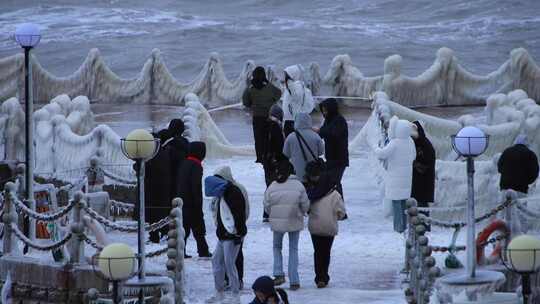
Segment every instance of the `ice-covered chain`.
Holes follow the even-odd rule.
[[[66,206],[54,213],[40,213],[36,212],[29,208],[20,201],[13,197],[12,201],[17,209],[21,211],[30,217],[35,219],[41,221],[49,222],[57,220],[65,216],[72,210],[76,203],[72,201]]]
[[[98,245],[96,241],[94,241],[85,234],[83,234],[84,241],[89,245],[94,248],[98,250],[101,250],[105,247]]]
[[[113,222],[102,216],[94,210],[87,206],[85,206],[84,211],[94,219],[103,225],[111,229],[123,232],[134,233],[138,231],[138,228],[134,226],[128,226],[120,225],[114,222]],[[169,217],[166,217],[155,223],[146,226],[144,230],[151,232],[158,230],[164,227],[169,224],[173,220]]]
[[[111,205],[114,207],[122,209],[134,210],[135,209],[135,205],[133,204],[121,202],[114,200],[110,200]]]
[[[145,256],[147,258],[151,258],[163,255],[164,254],[169,250],[168,246],[165,246],[165,247],[152,252],[147,253]]]
[[[117,182],[128,185],[136,185],[136,183],[135,181],[126,179],[115,175],[111,173],[106,171],[107,170],[102,170],[105,176]]]
[[[71,232],[66,234],[62,239],[55,243],[49,245],[45,245],[37,244],[32,241],[25,236],[18,228],[15,224],[11,223],[11,228],[14,232],[15,236],[21,241],[30,247],[41,251],[51,251],[59,248],[65,245],[71,238],[73,236]]]
[[[540,218],[540,213],[537,213],[529,209],[525,206],[520,204],[517,204],[517,207],[519,211],[528,216],[533,218],[538,219]]]
[[[445,246],[431,246],[432,251],[435,252],[447,252],[452,250],[454,252],[460,251],[464,251],[466,250],[466,246],[456,246],[452,248]],[[478,244],[478,246],[484,247],[485,246],[489,244],[494,244],[498,242],[507,238],[507,234],[502,234]]]

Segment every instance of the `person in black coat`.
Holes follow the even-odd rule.
[[[206,258],[211,257],[205,237],[206,232],[203,209],[202,184],[203,169],[202,162],[206,155],[206,146],[204,142],[192,142],[189,146],[189,150],[187,158],[183,161],[177,176],[177,192],[183,201],[183,224],[185,233],[186,242],[191,232],[196,240],[199,257]],[[186,253],[185,258],[191,258]]]
[[[164,144],[169,147],[170,157],[170,162],[172,170],[171,189],[171,200],[180,195],[177,192],[177,176],[183,162],[187,156],[189,148],[189,142],[186,138],[182,136],[184,132],[185,128],[183,121],[180,119],[174,119],[169,123],[168,130],[171,138]]]
[[[417,200],[419,207],[428,207],[428,203],[432,203],[434,201],[435,181],[435,175],[436,153],[434,147],[426,136],[424,129],[418,121],[412,122],[416,126],[416,130],[413,133],[412,137],[414,141],[416,150],[416,158],[413,164],[412,192],[411,197]]]
[[[320,109],[324,117],[324,122],[322,126],[318,131],[319,135],[325,141],[325,156],[327,163],[328,174],[333,178],[336,183],[338,192],[343,196],[343,191],[341,181],[345,170],[349,165],[348,138],[348,126],[346,120],[339,112],[337,101],[333,98],[329,98],[320,103]]]
[[[539,171],[538,159],[535,153],[527,147],[527,137],[521,134],[516,140],[515,145],[508,148],[503,152],[498,162],[498,170],[501,175],[500,182],[500,189],[503,190],[511,189],[527,195],[529,186],[535,182],[538,177]]]

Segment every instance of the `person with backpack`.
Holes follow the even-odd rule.
[[[250,304],[289,304],[288,296],[284,289],[279,288],[275,288],[274,281],[269,276],[263,276],[256,279],[252,286],[255,297]]]
[[[177,176],[177,192],[183,201],[183,224],[185,232],[185,239],[186,243],[191,231],[197,243],[197,250],[200,258],[208,258],[212,257],[209,251],[208,245],[205,238],[206,232],[203,209],[202,184],[203,169],[202,162],[206,155],[206,146],[204,142],[192,142],[189,146],[189,151],[186,160],[184,160]],[[191,256],[185,254],[185,258],[191,258]]]
[[[267,136],[269,129],[268,115],[270,108],[281,98],[281,91],[267,80],[265,71],[263,67],[259,66],[253,70],[251,84],[244,92],[242,99],[244,106],[251,109],[253,117],[253,130],[256,154],[256,163],[263,163],[263,157],[266,149],[265,145]]]
[[[293,65],[284,69],[284,88],[282,97],[282,101],[284,114],[284,133],[286,137],[293,132],[295,128],[295,124],[294,122],[296,117],[299,113],[310,114],[314,108],[314,101],[311,90],[306,85],[303,80],[304,68],[300,65]]]
[[[337,101],[333,98],[327,98],[320,105],[320,109],[324,119],[324,123],[318,131],[320,137],[324,140],[325,148],[326,170],[336,182],[338,192],[343,196],[343,190],[341,182],[345,170],[349,165],[348,136],[348,124],[344,117],[340,114]]]
[[[215,175],[205,178],[205,192],[206,196],[214,198],[213,216],[216,223],[216,234],[218,241],[212,260],[212,264],[216,293],[212,298],[208,299],[207,303],[217,303],[225,298],[225,276],[228,277],[232,294],[230,300],[236,303],[240,301],[239,295],[240,285],[236,262],[243,239],[247,233],[246,220],[246,204],[244,195],[238,186],[220,176]]]
[[[273,232],[273,244],[274,262],[273,273],[275,277],[275,285],[278,286],[285,283],[285,276],[283,270],[283,262],[282,249],[283,237],[287,232],[289,240],[289,254],[288,273],[291,290],[296,290],[300,288],[300,281],[298,271],[298,265],[299,261],[298,252],[298,245],[300,233],[304,227],[304,217],[309,208],[309,201],[307,194],[303,185],[295,175],[291,175],[292,169],[289,161],[283,160],[278,165],[278,172],[277,179],[267,189],[265,193],[264,204],[265,210],[269,215],[270,225]]]
[[[240,189],[244,198],[245,206],[246,222],[249,217],[250,213],[250,206],[248,193],[246,188],[235,180],[232,174],[231,168],[228,166],[224,166],[217,169],[213,174],[226,180]],[[240,289],[243,289],[244,265],[243,246],[243,242],[242,242],[236,262],[236,268],[237,268],[240,285]],[[216,214],[216,210],[218,203],[219,198],[213,198],[211,205],[212,214]],[[229,282],[227,275],[225,280],[228,284]]]
[[[300,113],[296,115],[295,122],[295,130],[286,138],[283,150],[283,154],[288,157],[294,168],[297,178],[304,183],[305,177],[305,168],[308,163],[313,161],[323,166],[323,162],[319,157],[325,153],[324,143],[320,136],[313,130],[313,125],[311,115],[304,113]]]
[[[337,190],[337,186],[334,180],[319,170],[318,166],[312,166],[308,165],[306,169],[307,183],[307,193],[311,203],[309,213],[308,228],[310,232],[314,250],[315,280],[317,288],[326,288],[331,278],[328,273],[331,257],[331,251],[335,236],[338,234],[338,222],[347,218],[347,214],[342,196]]]

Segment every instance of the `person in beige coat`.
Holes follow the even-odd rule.
[[[291,290],[296,290],[301,287],[298,272],[298,245],[300,232],[304,227],[304,217],[309,208],[309,200],[305,189],[303,185],[295,175],[291,175],[292,170],[292,166],[288,160],[283,160],[278,163],[277,178],[266,190],[264,202],[265,210],[269,215],[269,220],[273,235],[274,270],[275,284],[280,285],[285,282],[285,278],[283,268],[282,245],[284,234],[288,232],[289,244],[289,259],[288,272]]]

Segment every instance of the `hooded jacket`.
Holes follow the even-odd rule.
[[[434,202],[435,181],[435,175],[436,153],[431,143],[427,137],[423,128],[419,122],[415,120],[414,124],[416,125],[418,133],[418,138],[414,139],[416,154],[416,158],[413,164],[413,169],[412,192],[411,197],[416,199],[420,207],[428,207],[427,203],[431,203]]]
[[[411,137],[412,130],[411,123],[405,120],[400,120],[395,116],[390,120],[389,131],[390,142],[383,148],[376,148],[375,153],[379,159],[386,161],[387,166],[385,180],[385,198],[389,200],[403,200],[411,197],[413,165],[416,155],[416,151],[414,143]]]
[[[269,214],[269,220],[272,231],[279,232],[294,232],[303,230],[304,224],[304,216],[309,209],[309,200],[305,189],[303,185],[296,176],[292,175],[283,183],[279,183],[275,181],[268,187],[265,193],[264,204],[265,211]]]
[[[335,99],[331,98],[323,101],[320,106],[322,112],[323,107],[327,112],[324,122],[319,132],[320,137],[325,141],[325,156],[328,168],[343,167],[347,167],[349,164],[348,137],[348,126],[346,120],[338,111],[338,105]]]
[[[505,190],[510,189],[524,193],[528,193],[529,185],[534,183],[538,177],[539,170],[538,159],[535,153],[532,151],[525,145],[523,140],[519,140],[518,143],[506,149],[502,154],[498,162],[498,170],[501,175],[500,182],[500,189]]]
[[[320,236],[336,236],[338,233],[338,221],[344,219],[346,211],[342,196],[335,190],[311,204],[309,214],[308,227],[310,234]]]
[[[301,65],[293,65],[285,68],[284,72],[293,79],[287,80],[286,86],[284,87],[282,96],[284,116],[284,121],[293,121],[298,113],[305,113],[310,114],[314,108],[314,102],[311,90],[307,88],[303,80],[303,69]]]
[[[300,146],[300,142],[295,133],[292,133],[286,138],[283,150],[283,154],[288,157],[294,168],[297,177],[303,181],[305,178],[305,168],[307,163],[314,160],[306,146],[302,143],[305,153],[305,159]],[[310,115],[305,113],[299,113],[295,119],[295,130],[299,132],[315,155],[315,156],[319,157],[325,153],[324,143],[320,136],[312,130],[312,120]]]
[[[267,137],[267,141],[265,145],[266,149],[264,157],[264,161],[272,163],[285,159],[287,158],[283,155],[284,137],[281,122],[283,118],[283,112],[277,104],[272,107],[270,111],[269,126],[269,131]]]
[[[206,155],[206,146],[204,142],[193,142],[189,144],[189,149],[188,156],[185,161],[183,161],[177,176],[177,192],[184,202],[183,208],[185,213],[197,211],[202,213],[202,181],[203,171],[202,162]],[[192,218],[187,215],[186,219]]]
[[[229,181],[217,176],[210,176],[205,179],[205,195],[216,198],[216,206],[213,208],[214,218],[216,222],[216,234],[219,240],[233,240],[240,239],[245,236],[247,232],[245,211],[246,209],[244,197],[240,189]]]
[[[280,98],[282,94],[280,90],[271,83],[268,83],[259,89],[252,86],[248,87],[244,92],[242,97],[242,101],[244,106],[251,109],[254,117],[267,117],[270,109]]]
[[[224,166],[219,168],[214,172],[214,175],[222,177],[222,178],[236,186],[240,189],[244,198],[246,207],[245,213],[246,217],[246,221],[249,217],[250,213],[250,205],[249,198],[247,190],[243,185],[239,183],[233,178],[231,168],[228,166]],[[214,201],[211,203],[214,204]]]
[[[185,127],[183,121],[180,119],[173,119],[170,123],[168,128],[168,132],[172,137],[166,141],[161,144],[166,147],[169,152],[170,156],[170,162],[172,178],[171,181],[171,193],[170,200],[174,199],[174,198],[179,196],[176,185],[177,185],[177,181],[178,173],[180,169],[183,162],[187,156],[189,149],[189,141],[181,135],[184,133]]]

